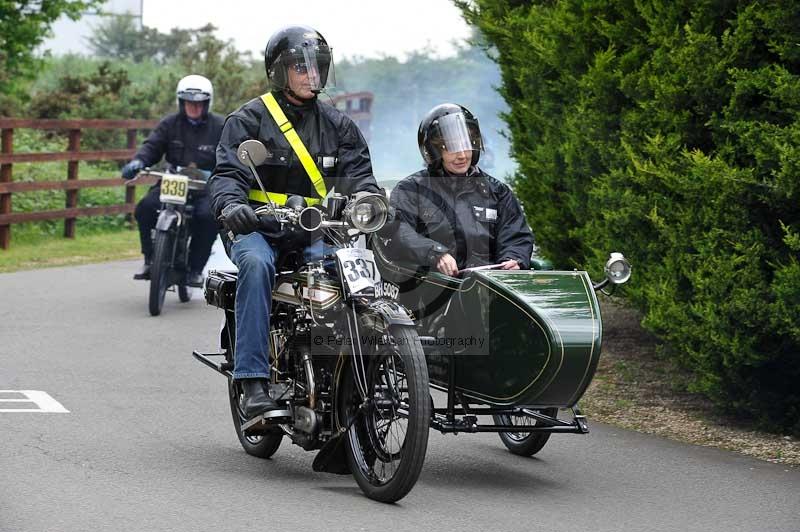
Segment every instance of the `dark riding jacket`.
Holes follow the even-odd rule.
[[[433,267],[443,254],[450,253],[455,259],[460,269],[469,267],[499,263],[511,259],[516,260],[524,270],[529,268],[535,239],[528,226],[519,203],[508,186],[474,166],[467,176],[431,175],[428,169],[415,173],[398,183],[392,191],[390,203],[396,209],[394,230],[388,252],[391,258],[420,265]]]
[[[221,115],[209,113],[204,121],[193,126],[185,115],[178,113],[173,113],[162,119],[148,137],[135,156],[147,166],[154,166],[163,156],[170,165],[187,167],[193,162],[199,169],[211,171],[214,167],[216,147],[222,132],[224,119]]]
[[[217,151],[217,165],[209,182],[212,210],[218,218],[223,208],[232,203],[250,203],[254,208],[262,203],[249,198],[250,191],[260,189],[248,166],[237,158],[239,144],[248,139],[259,139],[267,148],[267,161],[256,169],[267,191],[314,198],[319,197],[304,167],[260,98],[254,98],[227,117]],[[351,119],[335,108],[315,99],[301,106],[290,104],[282,93],[276,92],[275,97],[322,174],[327,190],[335,187],[336,192],[347,195],[361,191],[379,192],[379,188],[373,175],[369,152],[365,139]],[[276,222],[263,224],[261,231],[271,244],[281,245],[293,239],[288,227],[281,229]]]

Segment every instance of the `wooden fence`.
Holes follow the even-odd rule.
[[[11,118],[0,118],[0,235],[0,248],[6,249],[10,246],[12,224],[41,220],[64,219],[64,237],[74,239],[76,218],[80,217],[117,214],[124,213],[130,215],[135,209],[135,185],[154,184],[155,178],[137,179],[135,184],[130,184],[120,178],[79,180],[78,170],[80,161],[127,160],[135,155],[138,130],[152,129],[158,122],[154,120],[46,120]],[[68,146],[64,152],[46,153],[13,153],[14,130],[20,128],[47,130],[68,130]],[[12,194],[40,190],[65,190],[65,209],[48,211],[12,213]],[[12,168],[15,163],[53,162],[51,161],[68,161],[66,179],[62,181],[13,182]],[[82,130],[127,129],[127,148],[101,151],[80,151]],[[113,187],[126,186],[125,204],[78,208],[79,189],[94,187]]]

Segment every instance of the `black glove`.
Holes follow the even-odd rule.
[[[144,163],[138,159],[134,159],[122,167],[121,174],[124,179],[131,179],[135,177],[141,169],[145,167]]]
[[[230,204],[223,208],[220,218],[225,228],[234,234],[239,234],[243,235],[251,233],[259,227],[260,222],[258,217],[252,208],[247,204],[234,203]]]

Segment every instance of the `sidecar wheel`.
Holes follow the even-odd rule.
[[[178,294],[180,302],[185,303],[191,301],[192,297],[192,291],[190,287],[186,285],[178,285]]]
[[[241,445],[247,454],[261,458],[270,458],[278,449],[282,441],[283,433],[279,428],[271,428],[259,434],[249,434],[245,435],[241,429],[241,425],[247,420],[240,408],[239,403],[239,392],[233,380],[229,378],[228,382],[230,406],[235,429]]]
[[[349,427],[346,435],[346,455],[348,466],[359,486],[368,498],[382,502],[394,502],[404,497],[414,486],[422,469],[427,449],[429,423],[431,412],[427,366],[417,332],[411,326],[393,328],[395,344],[373,347],[365,352],[368,396],[373,399],[364,410],[359,408],[363,402],[356,386],[352,368],[346,368],[339,394],[339,427]],[[351,357],[351,363],[357,363],[355,357]]]
[[[149,311],[152,316],[158,316],[161,312],[166,292],[169,285],[169,275],[171,267],[172,255],[174,244],[174,234],[168,231],[157,231],[155,236],[154,251],[151,269],[151,277],[149,295]]]
[[[543,448],[550,438],[551,433],[516,433],[511,431],[498,433],[501,440],[511,453],[521,456],[530,457],[537,453]],[[536,420],[529,417],[521,416],[493,415],[495,424],[500,425],[536,425]],[[551,408],[540,411],[545,415],[552,417],[557,416],[558,408]]]

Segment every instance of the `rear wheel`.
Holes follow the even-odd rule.
[[[281,444],[283,433],[278,427],[266,429],[256,432],[250,432],[244,433],[241,428],[242,425],[247,419],[240,407],[240,398],[241,392],[233,379],[228,380],[230,406],[233,420],[237,435],[242,446],[246,453],[261,458],[270,458],[278,449]]]
[[[156,232],[153,258],[151,266],[151,276],[149,296],[149,311],[151,315],[156,316],[160,314],[162,309],[166,291],[168,289],[174,243],[174,234],[169,231],[160,230]]]
[[[346,436],[346,454],[348,465],[360,487],[367,497],[383,502],[394,502],[402,498],[412,489],[420,474],[426,454],[431,411],[429,396],[427,367],[417,332],[410,325],[393,328],[394,344],[379,345],[365,352],[367,391],[367,400],[363,409],[361,395],[356,386],[352,368],[346,368],[339,394],[339,425],[348,428]],[[350,363],[358,363],[354,356]]]
[[[192,290],[190,286],[184,285],[178,285],[178,294],[180,302],[189,302],[192,298]]]
[[[499,437],[509,451],[516,455],[525,456],[532,456],[540,451],[549,440],[551,433],[536,433],[514,432],[499,432]],[[537,422],[535,418],[526,416],[493,415],[494,421],[496,425],[523,426],[536,426]],[[558,408],[550,408],[539,411],[543,414],[550,417],[556,417],[558,413]]]

